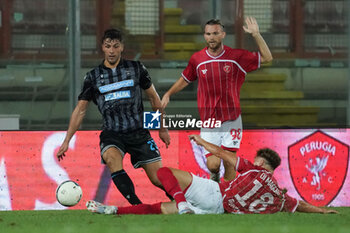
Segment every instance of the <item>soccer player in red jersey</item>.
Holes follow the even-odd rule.
[[[221,128],[201,128],[201,134],[202,138],[227,150],[235,152],[239,149],[242,136],[242,126],[240,102],[240,89],[245,80],[246,74],[259,68],[261,63],[272,62],[272,56],[270,51],[259,31],[259,27],[254,17],[247,17],[246,20],[245,32],[251,34],[258,46],[259,52],[252,52],[241,49],[234,49],[224,45],[223,42],[226,34],[220,20],[214,19],[207,22],[205,26],[204,38],[207,44],[207,47],[193,54],[187,66],[178,80],[164,95],[162,99],[162,107],[165,108],[170,100],[170,96],[180,91],[192,82],[198,79],[197,103],[201,120],[205,121],[209,119],[214,120],[214,119],[222,122]],[[211,176],[213,180],[219,181],[220,177],[219,175],[221,160],[207,151],[203,152],[207,158],[207,166],[212,174]],[[232,180],[235,173],[225,172],[224,180]],[[228,164],[224,163],[225,170],[232,170],[227,168]]]
[[[190,213],[201,214],[220,214],[224,213],[245,214],[270,214],[278,212],[291,212],[322,213],[339,213],[331,209],[317,207],[309,204],[303,201],[299,201],[286,194],[286,190],[280,188],[273,176],[273,172],[280,164],[281,160],[278,154],[274,151],[267,148],[258,150],[257,154],[254,160],[254,164],[244,159],[237,156],[233,153],[204,140],[198,135],[191,135],[190,138],[216,156],[222,159],[228,163],[234,168],[234,173],[238,172],[240,173],[234,180],[222,183],[218,183],[209,179],[202,178],[181,170],[165,167],[159,169],[157,173],[158,177],[164,188],[175,200],[175,202],[165,202],[148,205],[144,204],[136,206],[125,207],[107,206],[94,201],[87,201],[87,207],[89,211],[105,214],[168,214],[173,213],[186,214]]]

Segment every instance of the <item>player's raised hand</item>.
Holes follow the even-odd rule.
[[[69,144],[68,142],[63,142],[56,155],[56,156],[58,159],[58,161],[63,160],[64,155],[65,157],[65,152],[68,150]]]
[[[170,137],[168,131],[168,129],[164,128],[163,128],[159,130],[159,136],[161,140],[165,143],[166,147],[167,149],[170,144]]]
[[[244,31],[247,33],[253,34],[251,35],[258,34],[259,32],[259,27],[255,18],[253,17],[246,17],[245,21],[246,25],[247,26],[243,26]]]

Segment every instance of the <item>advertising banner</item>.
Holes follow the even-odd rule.
[[[105,203],[120,206],[130,205],[119,192],[111,180],[108,168],[101,163],[99,147],[99,137],[100,131],[78,131],[70,142],[70,146],[63,160],[59,162],[55,155],[65,136],[65,132],[53,131],[2,131],[0,135],[0,210],[24,210],[67,209],[56,202],[55,191],[60,183],[66,180],[72,180],[78,183],[83,191],[83,197],[79,204],[70,208],[75,209],[84,209],[86,201],[92,199]],[[282,159],[282,164],[276,170],[274,175],[279,182],[279,186],[287,189],[290,196],[301,199],[318,206],[350,206],[349,155],[350,133],[348,129],[296,130],[244,130],[241,147],[237,154],[253,162],[256,150],[268,147],[279,153]],[[157,130],[152,130],[151,133],[161,152],[163,166],[167,166],[177,168],[191,172],[202,177],[209,177],[205,158],[202,148],[189,140],[187,135],[194,134],[200,134],[198,130],[189,131],[181,130],[170,130],[171,143],[168,149],[159,139]],[[153,186],[142,169],[134,169],[130,162],[130,157],[127,153],[124,159],[124,168],[134,182],[136,192],[143,203],[151,203],[169,200],[161,189]]]

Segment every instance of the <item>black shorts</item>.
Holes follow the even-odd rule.
[[[118,133],[114,131],[110,131],[106,130],[102,131],[100,135],[100,147],[102,162],[104,163],[102,156],[105,151],[111,147],[115,147],[121,151],[123,158],[125,153],[129,153],[131,157],[131,162],[134,168],[138,168],[144,164],[147,164],[159,161],[161,161],[160,153],[156,144],[150,134],[148,130],[144,129],[140,129],[129,133]]]

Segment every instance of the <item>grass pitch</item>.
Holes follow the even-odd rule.
[[[307,214],[297,213],[293,214],[281,213],[270,215],[235,215],[231,214],[217,215],[134,215],[112,216],[93,214],[85,210],[42,211],[8,211],[0,212],[0,233],[7,233],[23,232],[27,233],[47,233],[51,232],[58,233],[120,233],[175,233],[184,232],[188,233],[207,232],[212,233],[229,232],[240,233],[238,232],[271,233],[287,233],[291,232],[300,233],[304,232],[309,233],[350,233],[350,208],[335,208],[342,213],[337,215]]]

